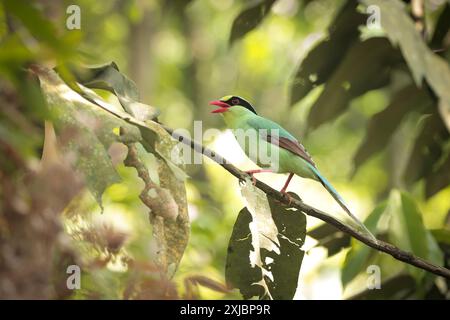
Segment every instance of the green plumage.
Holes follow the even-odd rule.
[[[247,156],[254,162],[264,168],[271,168],[274,172],[281,173],[293,173],[304,178],[308,178],[319,181],[310,164],[302,158],[287,150],[281,148],[267,141],[260,135],[262,130],[269,132],[276,129],[280,138],[281,137],[296,141],[295,137],[277,123],[255,114],[240,106],[234,106],[228,111],[222,114],[228,127],[232,129],[255,130],[255,134],[258,138],[256,148],[256,154],[252,152],[248,149],[252,146],[241,139],[237,139]],[[277,151],[279,155],[278,163],[273,163],[269,166],[267,163],[263,163],[259,158],[261,147],[264,150],[270,150],[268,153],[269,158]]]
[[[239,144],[249,158],[259,166],[263,168],[267,168],[277,173],[292,173],[304,178],[308,178],[320,182],[352,219],[356,222],[360,229],[370,236],[375,241],[376,239],[360,220],[355,217],[350,211],[342,198],[334,188],[320,173],[307,152],[295,137],[277,123],[260,116],[255,113],[253,108],[246,101],[242,101],[249,105],[243,106],[234,104],[228,108],[226,112],[221,113],[228,127],[232,129]],[[277,138],[281,141],[277,144],[267,139],[266,135],[275,130]],[[253,143],[239,136],[239,131],[243,134],[247,133]],[[228,96],[221,99],[220,101],[234,100],[232,96]],[[262,159],[261,154],[267,154],[266,158]],[[272,157],[277,154],[276,160]],[[285,143],[284,147],[281,142]]]

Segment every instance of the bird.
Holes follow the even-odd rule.
[[[252,177],[253,185],[255,182],[254,174],[265,172],[288,174],[288,177],[280,192],[290,198],[286,191],[294,175],[304,178],[311,179],[319,182],[330,194],[340,206],[362,230],[366,234],[376,241],[375,237],[367,228],[350,210],[343,199],[331,184],[319,171],[317,166],[308,152],[302,144],[289,132],[277,123],[273,121],[258,115],[254,107],[242,97],[234,95],[227,95],[217,100],[212,101],[208,104],[219,107],[210,112],[222,115],[226,126],[232,130],[240,146],[248,157],[262,169],[244,171]],[[241,132],[253,133],[255,138],[253,148],[249,139],[242,139],[242,135],[236,134],[239,130]],[[270,155],[262,159],[261,150],[266,150]],[[268,159],[273,160],[276,153],[278,157],[275,161],[267,161]]]

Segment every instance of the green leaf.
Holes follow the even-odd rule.
[[[67,143],[63,143],[64,151],[74,156],[73,164],[83,175],[89,189],[101,206],[101,198],[104,191],[107,187],[121,181],[114,168],[108,153],[109,146],[114,142],[119,141],[119,137],[114,133],[114,129],[121,127],[127,128],[129,140],[137,141],[141,139],[140,132],[133,126],[90,103],[67,86],[54,71],[40,67],[37,73],[41,83],[41,87],[49,108],[53,115],[53,120],[58,137]]]
[[[145,168],[140,162],[139,157],[129,158],[129,164],[137,169],[140,176],[144,181],[146,187],[140,197],[151,211],[151,221],[153,225],[153,234],[158,246],[157,258],[160,265],[166,270],[169,277],[174,275],[188,242],[190,228],[184,182],[187,176],[183,169],[182,159],[172,159],[177,153],[178,142],[172,139],[171,137],[161,125],[153,120],[159,113],[156,109],[138,102],[139,96],[137,88],[133,81],[121,74],[116,64],[112,62],[95,68],[77,68],[76,78],[88,87],[107,90],[116,95],[124,109],[129,115],[120,114],[139,127],[142,137],[142,143],[146,150],[154,154],[157,158],[157,168]],[[146,171],[157,170],[159,179],[159,185],[149,180]],[[152,199],[149,195],[150,190],[154,190],[156,194]],[[105,106],[101,102],[97,101],[98,106]],[[84,94],[90,94],[80,87]],[[130,151],[134,147],[128,144]],[[179,160],[176,164],[172,160]]]
[[[425,189],[427,198],[431,197],[442,189],[450,185],[450,152],[448,152],[444,158],[437,164],[436,168],[426,179],[426,184]]]
[[[423,119],[424,123],[416,139],[404,174],[405,180],[408,184],[410,184],[424,177],[426,177],[433,172],[434,165],[435,165],[444,153],[445,144],[449,140],[450,135],[442,120],[438,114],[435,113]]]
[[[448,229],[442,228],[444,229],[437,229],[431,230],[431,232],[436,241],[443,244],[450,245],[450,230]]]
[[[317,247],[318,245],[327,249],[327,256],[330,257],[340,252],[344,248],[348,247],[350,243],[350,236],[344,233],[338,229],[328,223],[324,223],[306,233],[311,237],[318,241]]]
[[[156,255],[157,264],[162,267],[170,278],[172,277],[177,269],[188,242],[190,227],[187,209],[187,202],[185,189],[183,181],[179,180],[168,167],[165,161],[155,159],[155,162],[149,163],[143,160],[145,151],[138,143],[125,143],[128,148],[128,155],[124,162],[126,166],[133,167],[137,170],[138,176],[144,181],[144,187],[139,196],[141,200],[150,210],[150,220],[153,226],[153,235],[157,246]],[[154,179],[155,173],[159,179]]]
[[[343,286],[345,287],[356,277],[358,273],[362,271],[368,260],[370,256],[371,252],[373,252],[371,248],[352,238],[351,244],[352,242],[351,248],[348,252],[345,259],[341,275],[341,281]],[[386,210],[387,204],[385,201],[376,207],[370,214],[364,222],[366,226],[373,234],[377,235],[377,225],[381,217]]]
[[[431,106],[432,102],[426,93],[422,90],[417,89],[415,85],[408,85],[394,94],[390,103],[386,108],[372,117],[369,122],[365,138],[359,147],[354,157],[354,162],[355,168],[359,167],[369,158],[374,154],[384,149],[390,140],[392,136],[405,116],[412,111],[422,111]]]
[[[408,297],[417,288],[417,284],[414,278],[409,275],[405,274],[398,274],[382,282],[380,290],[372,290],[368,289],[361,292],[349,298],[351,300],[385,300],[389,299],[393,300],[400,299],[404,299]]]
[[[244,298],[248,299],[254,296],[261,298],[278,299],[292,299],[296,291],[299,273],[304,253],[301,249],[305,239],[306,229],[306,218],[303,213],[288,208],[268,197],[248,181],[242,189],[242,193],[247,202],[247,207],[241,210],[235,224],[229,243],[225,275],[228,284],[239,289]],[[290,194],[294,197],[299,198],[294,194]]]
[[[376,5],[380,9],[381,25],[386,32],[387,36],[394,45],[398,45],[410,69],[417,86],[421,86],[424,78],[440,100],[439,105],[439,110],[444,121],[450,131],[450,89],[450,67],[447,61],[435,54],[428,48],[419,32],[416,29],[414,23],[405,10],[405,6],[400,0],[361,0],[367,5]]]
[[[262,21],[268,14],[272,6],[276,0],[260,0],[255,4],[247,8],[238,15],[233,22],[229,40],[230,45],[258,26]]]
[[[56,127],[60,134],[70,129],[70,136],[66,137],[69,149],[75,156],[74,166],[83,173],[90,191],[94,194],[97,201],[101,206],[101,195],[109,185],[121,181],[112,164],[107,151],[112,142],[122,142],[128,145],[129,151],[127,164],[136,168],[146,187],[141,195],[141,199],[150,210],[151,221],[153,225],[153,232],[158,248],[158,261],[170,278],[177,268],[186,247],[189,235],[189,222],[187,210],[187,203],[184,182],[185,175],[182,169],[171,162],[172,155],[176,153],[177,142],[171,138],[161,125],[151,120],[141,121],[109,104],[102,99],[91,90],[75,83],[69,84],[78,92],[74,91],[58,77],[56,73],[41,67],[36,67],[36,72],[40,77],[42,88],[46,96],[51,111],[55,114]],[[149,167],[142,161],[144,150],[139,154],[138,142],[143,144],[150,145],[155,157],[154,167]],[[146,178],[154,175],[157,171],[158,182],[152,181]],[[152,199],[151,189],[155,190],[157,199]],[[115,133],[115,129],[120,129],[121,136]],[[147,137],[151,137],[151,141],[146,141]]]
[[[189,218],[186,191],[184,183],[184,177],[186,176],[180,167],[170,167],[168,160],[159,159],[158,173],[161,187],[170,191],[171,196],[177,205],[178,211],[176,220],[164,218],[162,223],[161,220],[158,225],[154,225],[154,232],[164,236],[163,244],[165,245],[167,266],[168,268],[169,276],[173,276],[178,267],[189,240],[190,226],[190,222]],[[160,147],[157,147],[160,153],[164,154]],[[180,171],[178,175],[174,173],[175,169]],[[162,148],[172,148],[167,144]],[[178,176],[181,174],[185,175],[183,177]]]
[[[225,273],[226,282],[231,286],[239,289],[245,300],[255,296],[263,296],[265,292],[263,287],[257,284],[262,278],[262,269],[258,266],[252,263],[249,253],[255,250],[252,244],[252,237],[250,229],[250,224],[252,221],[252,216],[247,208],[243,208],[239,213],[233,228],[232,234],[229,242],[226,262]]]
[[[450,28],[450,3],[448,2],[443,5],[444,7],[441,13],[435,26],[434,32],[430,44],[431,48],[440,48],[444,45],[443,41],[448,32]]]
[[[138,126],[141,131],[142,139],[142,143],[148,152],[154,153],[165,161],[167,165],[178,179],[184,181],[187,176],[183,170],[171,160],[178,142],[173,141],[171,137],[161,125],[154,121],[160,112],[155,108],[138,102],[139,96],[136,85],[129,79],[119,72],[117,65],[113,62],[98,67],[90,68],[82,68],[78,67],[74,69],[74,74],[77,80],[84,85],[94,88],[107,90],[116,95],[125,111],[128,115],[107,106],[103,101],[99,100],[92,96],[92,92],[87,90],[82,85],[81,87],[70,79],[71,73],[67,74],[68,81],[72,81],[73,88],[90,101],[98,105],[123,118],[128,118],[131,123]],[[181,158],[177,158],[178,161],[181,165]]]
[[[337,15],[335,19],[328,29],[328,37],[309,52],[305,59],[301,62],[296,73],[291,90],[290,104],[293,105],[307,95],[307,93],[315,87],[326,82],[344,58],[349,48],[358,38],[359,33],[358,26],[364,24],[365,20],[367,19],[365,15],[358,13],[356,9],[357,3],[353,1],[347,1],[346,3]]]
[[[37,8],[36,4],[25,1],[2,1],[5,10],[9,16],[13,16],[19,20],[25,27],[28,32],[37,40],[53,50],[50,52],[57,55],[59,59],[67,59],[70,57],[74,56],[74,52],[73,47],[77,45],[81,33],[74,31],[62,34],[51,21],[45,18],[41,11]]]
[[[304,252],[301,248],[305,241],[306,227],[306,216],[302,213],[298,211],[293,211],[284,206],[282,206],[270,197],[268,198],[272,214],[272,217],[279,231],[278,238],[280,245],[280,254],[278,255],[273,252],[267,252],[265,256],[265,262],[268,257],[273,259],[273,263],[270,267],[266,265],[268,269],[272,272],[273,279],[267,279],[269,290],[274,299],[281,299],[285,300],[293,298],[297,289],[298,279],[302,262],[304,256]],[[292,193],[289,194],[294,198],[301,199]]]
[[[106,90],[116,95],[125,111],[140,121],[153,120],[159,115],[159,110],[148,105],[143,104],[139,102],[139,93],[135,83],[120,72],[118,67],[114,61],[106,64],[94,67],[90,67],[82,68],[78,67],[73,71],[78,82],[91,89],[101,89]]]
[[[438,264],[442,264],[442,261],[435,261],[440,258],[436,254],[436,250],[437,246],[433,238],[429,236],[429,231],[425,229],[422,219],[422,216],[413,198],[406,193],[397,190],[393,190],[389,198],[388,211],[390,215],[390,220],[388,234],[389,239],[392,243],[406,251],[409,251],[423,259],[430,260]],[[424,271],[408,265],[407,268],[412,276],[419,282],[424,275]]]
[[[333,74],[328,80],[321,94],[312,107],[308,117],[308,125],[311,130],[326,122],[336,117],[343,112],[349,105],[350,101],[368,91],[380,88],[386,85],[390,80],[391,64],[399,60],[399,56],[397,52],[385,38],[372,38],[357,43],[349,49],[346,55],[337,67]]]

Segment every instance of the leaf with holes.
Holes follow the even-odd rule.
[[[108,103],[91,90],[77,83],[70,85],[79,92],[74,91],[53,71],[40,67],[36,72],[40,78],[43,90],[46,95],[49,106],[55,115],[55,125],[62,139],[67,139],[68,151],[73,153],[74,166],[83,173],[88,186],[100,205],[102,192],[110,185],[120,181],[107,152],[110,145],[114,142],[122,142],[130,147],[126,164],[135,168],[146,186],[139,197],[150,210],[151,221],[153,225],[153,233],[158,246],[158,261],[170,277],[174,275],[186,247],[189,235],[189,223],[184,182],[185,175],[182,169],[171,162],[172,156],[176,154],[177,144],[159,124],[151,120],[142,121]],[[142,160],[147,152],[141,145],[141,155],[138,151],[140,143],[150,145],[156,160],[148,164]],[[70,134],[65,136],[60,134],[68,130]],[[151,135],[151,142],[145,139]]]
[[[121,127],[127,128],[129,140],[136,141],[141,139],[140,133],[137,128],[99,108],[86,100],[67,86],[54,71],[41,67],[35,67],[35,71],[39,77],[42,90],[47,101],[48,107],[54,116],[53,120],[59,139],[64,141],[65,151],[73,160],[73,164],[83,176],[89,189],[101,206],[101,198],[105,189],[112,184],[120,182],[120,178],[114,168],[108,153],[108,149],[113,142],[119,141],[119,137],[112,131]]]
[[[305,239],[306,227],[306,218],[303,213],[291,210],[268,197],[248,182],[242,189],[242,193],[247,203],[247,207],[241,210],[236,221],[229,244],[226,267],[226,279],[228,284],[234,288],[238,288],[245,299],[257,296],[261,299],[292,299],[296,291],[299,273],[304,253],[301,249]],[[290,195],[297,198],[295,194]]]

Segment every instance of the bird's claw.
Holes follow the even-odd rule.
[[[247,174],[251,177],[253,186],[256,186],[256,179],[253,172],[246,172],[246,174]]]
[[[279,201],[279,202],[288,206],[289,207],[291,206],[294,199],[299,201],[302,202],[304,201],[296,194],[295,195],[294,193],[295,197],[291,196],[288,191],[282,190],[280,192],[283,196],[284,199],[285,197],[288,201],[288,203],[286,204],[281,201]]]
[[[286,197],[288,200],[288,206],[290,206],[292,202],[293,199],[291,195],[289,195],[289,193],[285,191],[281,191],[281,192],[285,198]]]

